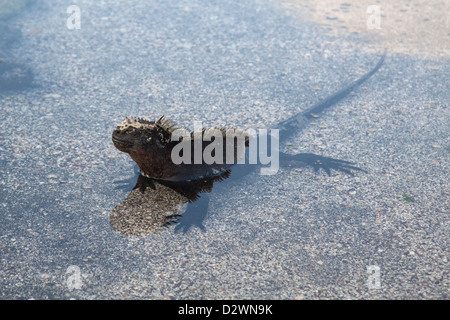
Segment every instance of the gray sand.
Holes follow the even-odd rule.
[[[116,124],[126,116],[145,116],[152,120],[164,114],[189,127],[198,119],[206,125],[222,124],[264,129],[310,106],[361,75],[375,64],[384,48],[375,50],[369,39],[359,34],[330,35],[310,19],[308,11],[294,14],[276,2],[254,1],[151,1],[71,1],[81,8],[81,30],[69,30],[66,26],[66,5],[44,0],[11,21],[25,36],[11,50],[35,71],[35,87],[24,92],[0,93],[0,216],[0,299],[449,299],[449,134],[450,66],[448,59],[432,60],[419,56],[389,52],[384,67],[368,82],[311,124],[305,131],[292,137],[282,150],[289,153],[308,152],[351,161],[366,171],[350,176],[335,172],[331,177],[311,169],[283,169],[274,176],[250,175],[211,202],[204,232],[196,228],[185,234],[175,233],[172,228],[138,237],[128,237],[113,229],[108,221],[112,210],[126,198],[128,191],[116,189],[113,182],[133,176],[133,162],[113,147],[110,135]],[[373,287],[369,267],[379,268],[380,287]]]

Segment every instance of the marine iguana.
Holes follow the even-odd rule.
[[[214,183],[224,181],[235,181],[261,167],[260,163],[253,164],[248,161],[249,153],[240,151],[235,139],[243,139],[247,148],[250,140],[247,132],[234,128],[229,129],[218,127],[193,131],[186,135],[173,139],[173,135],[180,130],[175,123],[163,116],[158,121],[150,121],[144,118],[126,118],[116,127],[112,134],[112,141],[118,150],[128,153],[137,164],[140,172],[135,189],[140,188],[142,192],[149,186],[155,190],[155,183],[168,187],[189,200],[186,210],[178,221],[176,231],[182,230],[186,233],[194,224],[204,231],[203,223],[208,211],[209,198],[208,193],[219,191],[229,183],[221,183],[213,188]],[[376,65],[368,72],[355,81],[315,105],[311,108],[275,125],[272,129],[277,129],[279,133],[279,142],[283,143],[289,136],[302,130],[319,114],[345,97],[353,90],[377,72],[383,63],[386,53],[384,53]],[[235,135],[233,149],[226,149],[226,143],[221,144],[224,152],[218,158],[225,160],[214,163],[208,163],[203,159],[195,165],[194,154],[190,155],[192,162],[175,164],[172,157],[172,151],[183,142],[193,145],[200,141],[201,150],[210,147],[213,142],[225,137],[231,130]],[[323,169],[329,176],[332,169],[352,175],[352,171],[362,171],[350,162],[317,155],[309,153],[303,153],[292,155],[279,152],[280,164],[298,167],[303,166],[311,166],[316,171]],[[215,139],[204,139],[205,135],[212,132],[216,132]],[[225,161],[227,150],[229,155],[231,150],[233,159],[232,163]],[[247,159],[240,165],[232,165],[243,156]],[[163,220],[169,222],[176,220],[182,215],[172,215],[169,220]],[[269,154],[273,151],[269,143],[268,148]]]

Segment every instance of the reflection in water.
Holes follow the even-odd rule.
[[[156,180],[139,175],[136,184],[125,200],[114,208],[110,215],[110,224],[114,229],[127,236],[141,236],[150,232],[159,230],[163,227],[167,227],[177,222],[182,216],[184,210],[186,214],[186,205],[190,203],[190,210],[196,211],[198,215],[192,215],[190,220],[195,220],[197,225],[203,229],[202,222],[204,218],[201,214],[202,212],[206,214],[208,202],[205,196],[201,197],[200,193],[211,192],[213,184],[229,177],[230,171],[225,171],[219,176],[191,181],[174,182],[161,180]],[[206,207],[201,208],[198,206],[206,206]]]

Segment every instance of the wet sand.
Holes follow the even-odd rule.
[[[281,7],[279,2],[258,0],[186,1],[80,1],[81,30],[66,29],[66,3],[43,0],[10,22],[25,35],[10,51],[34,69],[34,86],[26,91],[0,93],[0,244],[0,299],[449,299],[449,164],[450,146],[448,125],[450,65],[433,46],[422,47],[418,31],[398,42],[371,40],[382,36],[366,30],[349,13],[365,15],[366,9],[352,1],[348,9],[316,8],[312,1]],[[130,195],[133,185],[117,190],[117,181],[133,178],[133,164],[129,157],[115,149],[110,138],[114,128],[125,116],[144,116],[153,120],[165,115],[190,128],[196,119],[209,126],[221,124],[243,128],[267,128],[315,104],[365,73],[378,61],[384,43],[391,43],[384,66],[369,80],[284,144],[281,150],[291,154],[310,153],[350,161],[365,170],[352,176],[333,171],[331,176],[311,168],[284,168],[275,176],[252,175],[228,187],[225,193],[211,197],[204,233],[198,227],[183,235],[170,228],[137,237],[124,232],[115,215],[126,199],[138,204]],[[369,287],[368,267],[380,267],[380,288]],[[388,14],[380,32],[388,32],[387,23],[397,23]],[[80,284],[76,289],[69,280],[78,273]],[[346,15],[349,21],[346,28],[338,27]],[[443,38],[430,38],[443,48]],[[150,202],[141,207],[150,209],[158,206]]]

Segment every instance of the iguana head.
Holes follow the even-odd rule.
[[[138,165],[142,174],[157,179],[167,179],[173,172],[173,163],[170,162],[171,151],[175,142],[171,142],[171,134],[174,127],[174,123],[163,117],[156,121],[150,121],[145,118],[136,118],[126,118],[118,124],[112,134],[112,140],[116,148],[121,151],[129,154],[130,156]]]
[[[126,118],[118,124],[112,135],[112,140],[116,148],[123,152],[129,153],[135,150],[146,148],[148,151],[164,149],[170,141],[171,134],[174,124],[162,117],[157,121],[150,121],[145,118]]]

